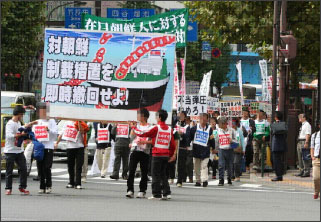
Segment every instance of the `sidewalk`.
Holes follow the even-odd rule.
[[[253,172],[251,171],[250,175],[248,172],[244,173],[241,177],[241,181],[245,183],[253,183],[262,185],[275,188],[289,189],[314,191],[313,190],[312,172],[310,176],[311,177],[305,177],[305,178],[293,176],[298,173],[298,170],[288,170],[286,174],[286,175],[283,176],[283,181],[273,182],[270,180],[275,177],[275,176],[274,172],[265,172],[263,178],[261,177],[261,173],[259,172]]]

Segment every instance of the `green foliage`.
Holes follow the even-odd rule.
[[[273,42],[273,1],[251,1],[247,2],[241,1],[226,2],[216,1],[185,1],[186,7],[194,10],[190,12],[201,25],[206,32],[203,32],[202,36],[210,39],[215,42],[220,37],[223,44],[232,43],[239,43],[248,44],[263,57],[270,61],[272,55],[271,46]],[[287,29],[292,31],[298,42],[297,49],[297,56],[294,62],[290,68],[295,72],[299,71],[307,73],[318,73],[320,65],[320,1],[311,2],[303,1],[287,1]]]
[[[131,8],[135,9],[146,8],[154,8],[154,6],[152,2],[150,1],[126,1],[124,2],[120,2],[119,5],[123,8]]]
[[[185,70],[186,80],[192,80],[201,82],[203,78],[203,74],[204,74],[212,70],[211,85],[212,86],[215,84],[220,90],[222,83],[228,80],[226,76],[229,70],[229,66],[231,59],[230,55],[231,51],[228,45],[223,45],[221,41],[214,42],[209,39],[202,39],[200,34],[197,42],[187,42],[187,57],[186,66]],[[210,61],[202,60],[202,53],[201,49],[203,40],[208,40],[211,44],[212,49],[215,48],[219,48],[221,52],[221,56],[218,58],[214,58],[212,57]],[[184,48],[176,48],[177,56],[177,62],[180,74],[181,72],[180,58],[184,58]]]
[[[25,74],[30,64],[31,60],[43,46],[43,41],[40,40],[40,36],[43,35],[43,31],[45,22],[45,18],[43,14],[45,9],[45,2],[35,2],[15,1],[13,2],[2,2],[1,5],[1,67],[1,77],[6,73],[19,73],[23,75]]]

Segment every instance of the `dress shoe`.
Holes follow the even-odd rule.
[[[283,181],[283,178],[279,178],[277,177],[270,180],[274,182],[279,181]]]
[[[33,177],[33,181],[39,181],[40,180],[39,177],[35,177],[34,179]]]
[[[304,174],[300,177],[310,177],[310,174]]]
[[[303,174],[303,172],[298,173],[300,174],[295,174],[296,177],[301,177]]]

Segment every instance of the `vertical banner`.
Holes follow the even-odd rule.
[[[184,60],[182,57],[180,60],[182,68],[182,72],[181,83],[180,91],[180,95],[185,95],[186,93],[186,87],[185,72],[185,65]]]
[[[44,54],[42,84],[42,101],[50,103],[50,117],[94,121],[131,121],[136,119],[136,109],[147,108],[153,116],[160,109],[164,109],[171,114],[172,110],[174,70],[176,35],[168,34],[144,33],[121,33],[101,31],[92,31],[69,29],[45,29],[44,44]]]
[[[239,61],[236,65],[236,67],[238,71],[239,89],[240,87],[241,102],[243,106],[244,104],[243,90],[242,85],[242,73],[241,60],[239,60]]]
[[[210,81],[212,73],[212,70],[208,72],[209,73],[204,74],[203,79],[201,83],[199,94],[200,95],[208,96],[209,95],[210,87]]]
[[[173,109],[177,109],[177,97],[179,94],[179,86],[178,71],[177,64],[176,53],[175,53],[174,70],[174,85],[173,102]]]
[[[265,60],[259,60],[259,64],[261,72],[262,86],[262,101],[271,101],[271,98],[268,89],[268,84],[267,67],[267,61]]]

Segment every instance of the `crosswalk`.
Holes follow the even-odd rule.
[[[68,170],[65,168],[55,168],[53,169],[52,170],[52,176],[53,180],[58,179],[58,180],[62,180],[67,182],[69,178]],[[88,174],[86,182],[90,183],[91,182],[95,183],[95,181],[103,182],[104,181],[109,182],[113,181],[116,182],[115,180],[111,179],[108,174],[105,178],[101,178],[99,174],[93,176]],[[255,189],[262,188],[262,185],[258,184],[254,184],[238,183],[237,182],[233,183],[234,188],[235,187],[246,188],[251,188]],[[208,183],[209,186],[217,186],[219,182],[218,178],[213,180],[211,178]],[[30,176],[37,176],[37,170],[36,166],[31,168]],[[118,185],[119,184],[126,184],[127,182],[128,181],[122,179],[120,173],[119,180],[117,180]],[[135,178],[134,181],[135,184],[139,184],[140,180],[140,178]],[[184,186],[194,186],[194,183],[184,183]],[[173,184],[175,185],[177,181],[177,179],[175,179]],[[225,180],[225,185],[227,182],[227,180]],[[195,181],[195,176],[193,180]]]

